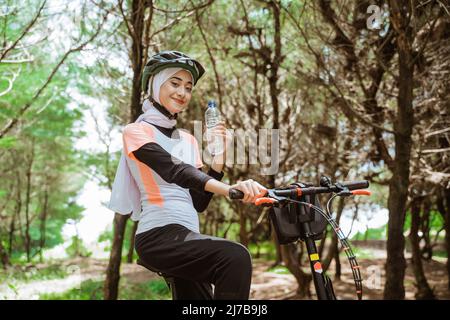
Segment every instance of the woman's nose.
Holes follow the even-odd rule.
[[[177,95],[181,97],[184,97],[186,92],[186,89],[184,87],[180,86],[177,91]]]

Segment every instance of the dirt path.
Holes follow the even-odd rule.
[[[98,280],[104,279],[104,273],[107,264],[107,260],[85,259],[64,261],[62,267],[69,271],[69,276],[61,279],[43,280],[19,283],[12,281],[0,285],[0,299],[18,299],[27,300],[38,299],[40,294],[47,293],[60,293],[79,286],[81,282],[89,279]],[[294,277],[290,274],[282,274],[274,272],[267,272],[273,262],[254,259],[254,265],[250,299],[300,299],[296,294],[297,285]],[[377,258],[375,259],[360,259],[361,270],[364,281],[364,299],[382,299],[383,295],[384,273],[385,258]],[[433,287],[439,299],[450,299],[450,294],[447,290],[447,280],[445,262],[432,261],[424,263],[424,268],[431,287]],[[347,260],[342,260],[342,276],[340,281],[333,280],[333,285],[338,299],[355,299],[354,284]],[[122,279],[131,283],[140,283],[159,278],[159,276],[134,263],[130,264],[122,264],[121,273]],[[414,278],[411,268],[408,267],[405,279],[406,299],[414,299]],[[328,272],[332,280],[334,277],[334,263]],[[315,299],[314,294],[306,299]],[[313,285],[311,284],[311,292],[313,292]],[[9,288],[8,283],[14,286]]]
[[[48,280],[40,280],[23,282],[12,279],[0,284],[0,300],[35,300],[39,299],[39,295],[47,293],[61,293],[71,289],[79,287],[83,281],[90,280],[99,281],[104,279],[104,275],[107,265],[107,261],[87,258],[80,258],[64,261],[59,267],[70,275],[64,278]],[[122,264],[121,272],[121,276],[131,282],[144,282],[158,276],[135,264]],[[43,264],[35,266],[37,270],[48,266]]]
[[[251,299],[274,299],[278,300],[289,299],[300,299],[296,293],[297,286],[295,278],[290,274],[277,274],[273,272],[267,272],[272,263],[264,261],[257,261],[254,265],[254,271],[251,292]],[[363,281],[363,299],[368,300],[378,300],[383,299],[383,287],[385,280],[385,273],[384,269],[385,261],[384,257],[376,259],[359,259]],[[447,282],[446,267],[444,262],[432,260],[423,262],[424,269],[430,286],[434,289],[436,296],[440,299],[450,300],[450,293],[447,289]],[[327,273],[332,279],[334,290],[338,300],[352,300],[356,299],[355,288],[351,271],[348,266],[348,261],[341,259],[342,276],[340,281],[334,280],[335,268],[334,270],[334,262]],[[414,295],[415,291],[415,280],[409,260],[405,278],[406,299],[415,299]],[[310,289],[313,296],[304,299],[316,299],[312,282]]]

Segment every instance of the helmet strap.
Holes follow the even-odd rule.
[[[177,119],[178,114],[176,113],[173,115],[163,106],[157,102],[156,102],[152,96],[149,97],[149,98],[152,103],[157,110],[158,110],[167,117],[171,120],[176,119]]]
[[[152,102],[153,106],[169,119],[171,120],[176,119],[177,119],[178,114],[176,113],[173,115],[163,106],[156,101],[153,97],[153,77],[151,77],[150,90],[149,100]]]

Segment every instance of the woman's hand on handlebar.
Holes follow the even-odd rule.
[[[232,188],[237,189],[243,192],[245,197],[241,200],[245,203],[254,203],[257,198],[264,196],[267,192],[267,188],[266,188],[257,182],[251,179],[249,179],[244,181],[240,181],[234,185],[231,186]]]

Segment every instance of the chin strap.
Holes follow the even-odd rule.
[[[149,99],[152,103],[156,109],[157,109],[163,114],[171,120],[176,119],[177,119],[178,113],[176,113],[173,115],[163,106],[157,102],[151,97],[149,97]]]

